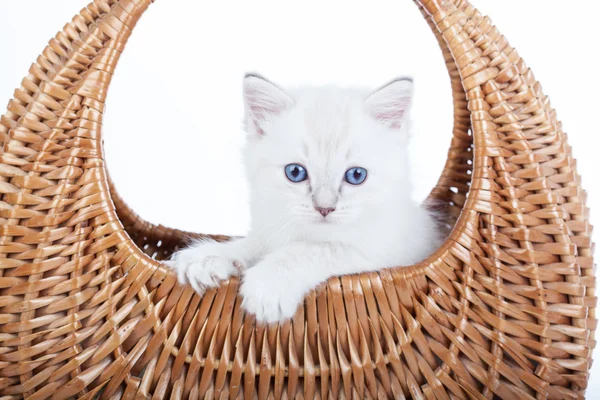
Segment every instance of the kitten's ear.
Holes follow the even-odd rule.
[[[411,107],[413,95],[413,78],[403,77],[394,80],[385,85],[369,95],[365,101],[365,105],[368,113],[386,126],[392,129],[399,129],[404,125]]]
[[[248,133],[260,135],[265,134],[261,127],[262,123],[293,107],[294,103],[292,99],[283,89],[257,74],[246,74],[243,84],[243,93],[246,117],[246,127]]]

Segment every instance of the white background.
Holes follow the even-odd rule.
[[[413,165],[417,198],[424,198],[435,183],[442,168],[451,135],[452,106],[446,70],[434,38],[411,0],[374,0],[367,2],[336,0],[306,0],[299,2],[275,0],[225,1],[159,0],[152,5],[137,27],[120,62],[107,102],[104,134],[109,170],[121,194],[137,213],[153,222],[188,230],[210,233],[243,234],[248,226],[247,194],[238,152],[245,138],[240,128],[242,111],[241,81],[244,71],[257,71],[283,85],[335,83],[375,87],[399,75],[414,75],[417,87],[414,112]],[[597,22],[600,6],[595,0],[573,2],[552,0],[472,0],[482,13],[489,15],[541,81],[568,133],[592,210],[600,209],[600,186],[596,178],[600,111]],[[0,5],[0,102],[7,102],[34,60],[51,37],[89,1],[85,0],[3,0]],[[600,398],[600,362],[592,370],[588,398]]]

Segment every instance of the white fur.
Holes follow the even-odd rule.
[[[441,235],[432,215],[412,200],[407,150],[408,140],[408,121],[413,85],[410,79],[398,79],[372,93],[361,90],[336,87],[303,88],[287,92],[259,76],[249,74],[244,81],[245,121],[248,138],[245,154],[245,165],[251,189],[251,229],[246,238],[226,243],[202,242],[175,254],[173,263],[182,284],[188,282],[200,292],[243,270],[241,290],[242,306],[261,322],[278,322],[293,316],[305,295],[332,276],[359,273],[415,263],[432,253],[441,243]],[[300,183],[292,183],[285,176],[284,167],[292,162],[305,166],[310,179]],[[345,170],[356,166],[366,168],[369,174],[363,184],[355,187],[344,181]],[[335,207],[335,211],[324,217],[314,207]]]

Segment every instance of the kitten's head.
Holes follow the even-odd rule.
[[[413,84],[410,78],[399,78],[372,92],[331,86],[303,88],[287,91],[257,75],[247,75],[244,80],[245,126],[248,133],[248,141],[245,153],[247,172],[251,189],[253,220],[260,220],[261,224],[293,224],[299,229],[311,231],[353,226],[360,221],[384,216],[389,210],[399,207],[411,196],[407,168],[408,116],[413,94]]]

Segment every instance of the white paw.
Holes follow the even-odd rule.
[[[234,275],[237,275],[244,266],[242,261],[237,259],[232,255],[228,253],[228,248],[222,244],[214,242],[206,242],[196,246],[178,252],[173,256],[173,260],[168,265],[175,269],[177,273],[178,281],[183,284],[189,283],[195,291],[201,294],[208,288],[216,287],[223,281]]]
[[[242,298],[242,308],[247,312],[255,315],[257,322],[266,323],[274,323],[281,322],[292,317],[300,305],[304,296],[304,292],[299,285],[281,276],[282,271],[278,271],[274,268],[259,262],[256,266],[245,271],[240,289],[240,294]]]

